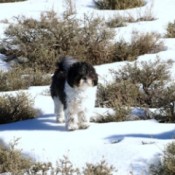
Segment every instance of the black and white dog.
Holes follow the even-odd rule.
[[[52,78],[51,88],[50,89],[52,98],[54,102],[54,106],[57,122],[65,122],[68,130],[72,130],[83,129],[87,128],[89,125],[89,120],[92,111],[95,106],[96,92],[97,88],[98,78],[97,74],[93,66],[85,62],[80,62],[73,58],[68,56],[64,56],[66,57],[61,58],[60,62],[57,63],[57,68]]]

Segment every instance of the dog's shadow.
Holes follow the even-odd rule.
[[[0,124],[0,131],[7,131],[12,130],[10,131],[16,130],[14,131],[22,130],[26,130],[30,131],[35,130],[52,131],[58,131],[62,132],[66,131],[65,125],[63,122],[62,124],[56,123],[55,116],[56,115],[50,114],[44,114],[40,116],[35,118],[36,119],[31,119],[20,121],[15,122],[6,124]]]

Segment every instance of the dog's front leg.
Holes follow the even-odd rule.
[[[88,112],[86,111],[80,111],[78,114],[78,120],[79,128],[81,129],[85,129],[89,127],[89,125]]]
[[[66,120],[66,126],[67,130],[71,131],[79,129],[78,122],[78,117],[76,113],[72,110],[71,111],[68,107],[68,110],[67,108],[65,112]]]

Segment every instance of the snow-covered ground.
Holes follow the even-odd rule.
[[[175,134],[175,124],[161,124],[153,120],[120,122],[99,124],[95,123],[91,123],[91,126],[85,130],[78,130],[73,132],[69,132],[65,130],[64,124],[59,124],[55,122],[55,117],[53,113],[53,103],[51,97],[45,93],[49,88],[49,86],[45,86],[41,87],[32,87],[27,90],[35,99],[35,107],[36,107],[42,110],[43,114],[36,119],[1,125],[0,126],[0,138],[8,143],[16,138],[20,138],[18,147],[22,148],[23,152],[32,156],[37,160],[46,161],[52,161],[54,165],[56,161],[64,155],[68,156],[74,165],[79,167],[84,166],[87,161],[92,163],[99,162],[104,159],[110,164],[116,167],[117,171],[116,175],[128,175],[132,172],[133,175],[149,175],[148,168],[151,163],[156,163],[163,153],[166,144],[172,142]],[[174,0],[168,0],[164,1],[156,0],[147,0],[147,3],[145,7],[124,11],[109,11],[111,10],[100,11],[94,8],[93,0],[75,0],[76,7],[78,16],[81,17],[84,13],[89,14],[97,14],[106,18],[119,13],[124,15],[129,14],[137,16],[143,14],[151,8],[152,13],[156,20],[148,22],[141,22],[130,24],[125,27],[116,29],[118,38],[122,37],[128,41],[129,41],[133,30],[136,30],[140,32],[148,32],[153,31],[164,35],[165,33],[168,22],[172,22],[175,18],[175,4]],[[60,14],[63,13],[65,5],[62,0],[28,0],[24,2],[0,4],[0,20],[8,19],[12,21],[14,16],[23,15],[30,16],[38,18],[42,11],[51,10],[53,9]],[[168,50],[155,54],[149,54],[138,57],[138,61],[148,60],[152,60],[159,56],[162,60],[167,58],[175,61],[175,39],[162,39]],[[103,82],[104,77],[109,81],[113,81],[109,73],[109,69],[119,69],[124,63],[120,63],[115,63],[98,66],[95,67],[100,77],[100,81]],[[0,54],[0,69],[8,70],[8,65],[3,60],[3,56]],[[6,26],[4,23],[0,23],[0,36],[3,37],[3,32]],[[96,109],[94,112],[106,115],[106,110]],[[175,75],[175,64],[173,64],[172,73],[172,79]]]

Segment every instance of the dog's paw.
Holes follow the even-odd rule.
[[[56,122],[59,123],[64,123],[65,121],[65,117],[61,116],[57,116],[56,118]]]
[[[89,122],[84,122],[79,125],[79,129],[87,129],[89,126]]]
[[[78,125],[76,124],[68,124],[70,125],[66,125],[67,130],[69,131],[73,131],[79,129]]]

